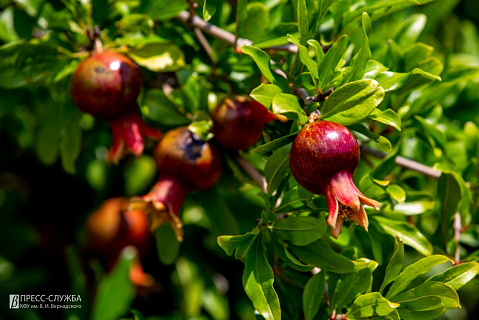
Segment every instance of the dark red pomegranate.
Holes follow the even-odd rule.
[[[71,92],[73,100],[79,109],[96,117],[103,118],[108,120],[128,111],[134,110],[136,106],[136,101],[142,86],[141,76],[138,67],[127,57],[117,52],[106,52],[96,53],[81,62],[73,74],[71,81]]]
[[[151,237],[148,226],[148,218],[144,212],[140,210],[128,210],[129,201],[124,198],[112,198],[103,202],[101,206],[94,212],[89,217],[86,224],[87,230],[87,240],[89,252],[107,262],[114,262],[123,248],[130,245],[136,247],[140,253],[145,253],[149,248],[151,241]]]
[[[79,109],[96,117],[102,118],[110,122],[113,134],[113,144],[108,153],[107,160],[117,164],[126,152],[130,152],[137,156],[142,154],[144,146],[143,136],[156,140],[161,137],[161,133],[145,124],[136,111],[136,102],[142,86],[141,76],[138,68],[132,60],[121,54],[113,52],[101,52],[94,54],[81,62],[72,76],[71,85],[71,93],[73,100]]]
[[[353,134],[345,127],[337,123],[326,121],[317,121],[306,125],[300,132],[293,143],[289,157],[291,172],[298,183],[312,193],[325,195],[329,209],[328,223],[331,228],[331,233],[334,238],[338,237],[344,220],[352,220],[367,230],[368,226],[368,219],[365,211],[361,203],[374,207],[377,211],[381,207],[380,203],[363,195],[357,188],[352,179],[355,171],[359,163],[360,155],[359,145]]]
[[[243,150],[248,148],[258,141],[262,134],[263,126],[267,123],[278,119],[278,116],[268,110],[261,104],[248,96],[238,95],[222,100],[211,113],[213,124],[212,132],[215,134],[215,138],[221,146],[229,149],[238,150]]]
[[[132,198],[130,208],[145,210],[151,217],[151,229],[155,229],[161,224],[167,222],[171,223],[179,241],[183,238],[182,223],[178,215],[187,193],[191,191],[207,189],[217,182],[221,174],[221,156],[217,149],[208,142],[203,141],[185,126],[177,128],[166,133],[155,149],[154,156],[160,175],[160,179],[147,195],[140,197]]]

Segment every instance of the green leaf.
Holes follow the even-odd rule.
[[[452,267],[443,272],[432,277],[425,281],[434,281],[441,282],[449,286],[454,290],[458,290],[464,285],[474,278],[479,272],[479,263],[475,262],[466,262]]]
[[[305,0],[298,0],[297,3],[298,26],[298,27],[300,39],[300,44],[304,46],[309,38],[308,14],[307,8]]]
[[[156,89],[151,89],[146,92],[143,99],[141,109],[143,114],[148,118],[160,124],[167,126],[179,126],[189,124],[190,120],[179,110],[178,106],[165,95],[162,90]]]
[[[273,112],[277,114],[281,114],[285,115],[289,119],[298,119],[300,124],[304,124],[308,122],[308,118],[305,112],[301,107],[296,96],[290,94],[286,94],[282,93],[283,94],[276,95],[273,99],[272,104],[272,108]]]
[[[386,191],[387,191],[394,205],[405,202],[406,197],[406,193],[404,189],[397,185],[393,184],[386,186]]]
[[[320,64],[318,70],[319,78],[318,87],[323,91],[327,90],[330,83],[332,79],[333,75],[335,69],[345,52],[347,47],[347,37],[348,36],[344,35],[336,41],[331,47],[325,55]]]
[[[371,139],[376,142],[381,149],[386,152],[391,152],[392,150],[392,146],[389,140],[386,138],[373,132],[369,131],[369,130],[364,124],[360,123],[357,123],[350,126],[351,129],[360,133]]]
[[[139,10],[139,12],[147,14],[153,19],[158,20],[165,20],[173,18],[177,16],[180,12],[188,7],[188,3],[183,0],[158,0],[154,1],[146,0],[141,0]]]
[[[161,262],[166,265],[170,265],[173,264],[178,256],[180,248],[180,244],[172,227],[170,223],[163,223],[155,230],[155,234],[156,244],[158,256]]]
[[[417,41],[426,23],[427,17],[423,14],[413,14],[406,18],[406,19],[402,24],[402,28],[397,32],[398,36],[396,40],[399,46],[404,48]]]
[[[317,66],[319,66],[324,57],[325,54],[324,53],[321,44],[316,40],[312,39],[307,42],[310,46],[311,46],[315,48],[316,56],[316,62]],[[319,79],[319,74],[318,76],[318,81]]]
[[[441,255],[433,255],[421,259],[405,268],[397,277],[388,291],[386,298],[390,298],[396,296],[405,290],[411,282],[415,279],[420,275],[427,273],[430,269],[436,265],[441,264],[447,262],[452,262],[452,260],[445,256]]]
[[[130,246],[123,249],[118,260],[115,265],[113,271],[109,274],[103,277],[98,287],[95,301],[92,313],[92,319],[99,320],[117,319],[124,315],[128,310],[135,296],[135,288],[129,278],[130,269],[135,259],[138,259],[136,249]]]
[[[302,246],[307,245],[321,238],[325,232],[327,227],[324,219],[319,219],[308,216],[292,216],[287,218],[281,219],[275,222],[273,226],[272,231],[277,234],[279,238],[286,240],[297,246]]]
[[[466,149],[469,160],[470,159],[474,157],[479,157],[479,129],[477,125],[473,122],[469,121],[464,124],[464,132]]]
[[[154,72],[169,72],[178,70],[185,66],[185,61],[184,55],[180,48],[174,43],[156,42],[158,43],[146,43],[133,48],[129,48],[127,54],[137,63],[141,66],[146,68]]]
[[[361,319],[380,316],[384,316],[389,314],[395,310],[399,305],[395,303],[388,301],[386,298],[382,297],[380,293],[376,292],[372,292],[357,297],[350,309],[348,311],[346,315],[349,319]]]
[[[245,234],[240,236],[219,236],[217,239],[218,244],[226,253],[226,254],[230,256],[235,252],[235,258],[239,260],[243,260],[243,259],[248,253],[250,246],[252,245],[258,234],[256,233],[249,232]]]
[[[305,46],[301,45],[300,41],[294,36],[290,34],[287,35],[289,41],[292,43],[296,44],[298,47],[298,55],[301,62],[307,67],[310,72],[315,88],[317,88],[317,82],[319,79],[318,70],[318,66],[316,62],[309,56],[308,50]]]
[[[217,1],[213,0],[204,0],[203,11],[203,20],[208,21],[211,19],[216,12]]]
[[[431,137],[435,142],[439,144],[440,147],[444,150],[444,149],[446,145],[446,137],[445,133],[436,126],[428,122],[423,118],[417,115],[413,116],[419,123],[421,127],[421,128],[426,135]]]
[[[399,131],[401,131],[401,119],[396,113],[396,112],[389,108],[385,110],[374,109],[368,117],[373,120],[392,126],[395,128]]]
[[[188,126],[188,130],[194,133],[199,136],[201,140],[206,141],[208,141],[213,138],[214,134],[211,131],[213,125],[213,121],[211,120],[200,120],[202,121],[197,121],[192,123]]]
[[[379,292],[382,294],[384,289],[387,285],[395,280],[400,273],[402,269],[404,261],[404,247],[402,242],[399,237],[395,237],[394,252],[388,265],[386,269],[385,275]]]
[[[214,231],[217,235],[226,234],[234,235],[240,233],[240,228],[236,219],[229,208],[221,189],[215,186],[206,190],[201,191],[196,199],[204,209],[207,216]]]
[[[434,281],[428,281],[408,291],[391,298],[391,301],[401,304],[398,311],[402,309],[422,311],[420,310],[428,310],[434,307],[438,307],[440,306],[449,309],[457,308],[460,307],[459,298],[455,290],[446,284]]]
[[[126,196],[133,196],[141,193],[147,188],[153,184],[153,180],[155,176],[156,172],[156,168],[155,161],[151,156],[143,155],[132,160],[125,169],[124,173],[125,193]]]
[[[379,216],[372,216],[370,220],[377,222],[379,225],[379,227],[392,236],[398,236],[402,239],[404,243],[412,247],[424,255],[428,255],[432,254],[433,248],[431,244],[427,238],[415,227],[408,224],[406,222],[394,220]]]
[[[415,67],[417,67],[419,63],[430,57],[434,49],[433,47],[426,45],[422,43],[414,43],[406,48],[404,51],[405,70],[411,70]]]
[[[261,38],[264,33],[268,27],[270,23],[269,18],[269,13],[267,9],[263,3],[258,2],[254,2],[247,5],[247,17],[241,22],[239,30],[239,36],[247,39],[254,40]]]
[[[365,73],[368,62],[371,57],[371,53],[369,45],[369,41],[368,37],[371,32],[371,21],[369,15],[363,11],[362,18],[363,41],[361,47],[354,57],[352,59],[350,64],[350,68],[346,74],[343,83],[347,83],[353,81],[362,79]]]
[[[270,59],[267,53],[256,47],[252,46],[243,45],[241,48],[242,52],[248,55],[253,59],[263,75],[270,83],[279,86],[283,92],[290,92],[289,84],[286,79],[285,79],[279,75],[273,73],[270,66]]]
[[[257,147],[257,148],[253,149],[253,152],[258,153],[265,153],[273,151],[290,143],[294,141],[298,133],[299,132],[296,132],[291,134],[283,136],[282,137],[269,142]]]
[[[430,320],[437,319],[446,312],[447,309],[442,307],[438,307],[440,308],[430,309],[425,311],[405,310],[398,310],[399,315],[401,318],[399,319],[406,320],[418,320],[416,319],[425,320]]]
[[[346,306],[358,296],[363,293],[365,293],[370,289],[372,281],[372,273],[377,266],[377,262],[373,261],[368,261],[368,267],[361,270],[357,272],[349,273],[341,277],[338,281],[335,288],[334,293],[332,296],[330,304],[333,310],[342,310]]]
[[[303,295],[303,310],[306,320],[312,320],[318,312],[325,288],[325,276],[322,270],[311,277],[306,284],[304,288]]]
[[[335,3],[334,2],[337,0],[321,0],[320,8],[318,12],[320,18],[318,22],[321,22],[326,14],[331,5]]]
[[[245,263],[245,268],[243,274],[243,285],[246,293],[256,309],[266,320],[281,319],[281,311],[279,299],[273,286],[274,278],[273,271],[266,257],[265,250],[261,237],[257,237],[250,248]]]
[[[437,80],[440,81],[441,79],[440,77],[430,73],[424,71],[418,68],[414,68],[411,72],[407,73],[398,73],[390,71],[384,71],[379,73],[372,78],[377,81],[386,92],[394,91],[403,88],[410,90],[423,85]]]
[[[272,241],[276,252],[280,258],[282,260],[290,267],[301,272],[308,272],[315,268],[313,265],[305,264],[301,262],[295,257],[290,253],[285,244],[281,242],[278,238],[276,234],[272,233]]]
[[[71,174],[75,173],[75,162],[80,153],[81,143],[80,113],[71,100],[67,98],[67,102],[62,103],[61,131],[60,152],[63,167],[65,171]]]
[[[384,91],[375,80],[361,80],[346,84],[333,92],[324,103],[321,116],[322,119],[339,123],[346,126],[354,124],[363,121],[382,101],[384,97]]]
[[[264,175],[268,184],[268,194],[272,195],[274,191],[278,188],[282,181],[286,178],[289,173],[289,158],[290,146],[284,146],[273,153],[266,163],[264,171]]]
[[[462,197],[461,187],[459,182],[454,172],[444,171],[438,180],[437,188],[437,192],[441,207],[441,222],[444,236],[446,231],[446,226],[450,225],[450,222],[452,218],[457,211]]]
[[[264,105],[267,109],[271,110],[271,106],[273,98],[277,95],[281,94],[282,92],[281,88],[273,84],[259,84],[261,85],[252,90],[251,94],[250,95],[253,99]]]
[[[321,241],[316,241],[306,246],[300,246],[290,245],[291,252],[301,261],[317,266],[323,270],[343,274],[358,271],[367,267],[369,265],[365,262],[361,262],[353,261],[335,252],[327,245]]]

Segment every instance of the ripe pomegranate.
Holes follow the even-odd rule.
[[[215,135],[215,138],[221,146],[229,149],[238,150],[243,150],[248,148],[258,141],[262,134],[263,127],[266,123],[279,119],[278,115],[275,114],[266,109],[263,105],[248,96],[242,95],[237,95],[230,98],[225,99],[215,107],[211,114],[213,121],[213,126],[212,131]]]
[[[217,149],[211,144],[202,140],[185,126],[167,132],[155,148],[154,156],[160,175],[160,179],[147,195],[131,199],[130,208],[145,210],[151,217],[151,229],[155,230],[161,223],[170,222],[179,241],[183,239],[182,223],[178,215],[187,193],[196,190],[204,190],[214,185],[218,180],[221,174],[221,156]]]
[[[337,123],[326,121],[318,121],[307,124],[300,132],[293,143],[289,156],[291,172],[298,183],[312,193],[325,195],[329,210],[327,223],[331,228],[331,233],[334,238],[338,237],[344,220],[351,219],[367,231],[368,225],[368,219],[365,211],[361,203],[374,207],[377,211],[381,207],[380,203],[363,195],[357,188],[352,179],[354,172],[359,164],[360,152],[357,140],[347,128]]]
[[[136,112],[136,102],[142,86],[141,76],[138,67],[127,57],[116,52],[103,52],[95,53],[81,62],[73,74],[71,82],[71,93],[73,100],[79,109],[96,117],[102,118],[110,122],[113,130],[113,146],[109,151],[107,160],[117,163],[124,153],[124,145],[135,155],[140,155],[143,151],[143,136],[158,140],[162,134],[146,125]]]
[[[87,230],[87,239],[89,252],[98,257],[108,262],[116,260],[121,250],[127,246],[131,245],[137,248],[140,253],[144,253],[148,250],[151,241],[151,237],[148,226],[148,219],[144,211],[138,210],[128,210],[129,201],[124,198],[112,198],[107,200],[94,212],[89,217],[86,224]]]

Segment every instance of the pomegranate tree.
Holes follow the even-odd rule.
[[[352,179],[355,171],[359,163],[360,155],[359,145],[353,134],[345,127],[335,122],[323,121],[317,121],[306,125],[300,132],[293,143],[289,157],[291,172],[298,183],[312,193],[325,195],[329,210],[327,223],[331,228],[331,233],[334,238],[338,237],[344,220],[351,219],[367,231],[368,225],[368,219],[365,211],[361,203],[371,206],[379,211],[380,203],[363,195],[357,188]]]
[[[117,52],[106,52],[94,53],[80,63],[73,75],[71,81],[71,94],[74,102],[81,111],[106,120],[111,124],[113,136],[113,144],[109,151],[107,160],[117,163],[127,150],[136,155],[140,155],[144,149],[143,136],[155,139],[161,138],[161,134],[156,130],[146,125],[136,111],[136,102],[142,86],[141,75],[139,70],[135,63],[127,57]]]
[[[242,95],[238,95],[222,100],[215,108],[211,114],[213,121],[213,126],[212,131],[215,135],[215,138],[221,146],[229,149],[238,150],[243,150],[248,148],[258,141],[262,134],[263,126],[267,123],[278,119],[278,115],[271,112],[258,102],[248,96]]]
[[[185,126],[167,132],[155,148],[154,155],[157,167],[160,173],[160,179],[146,196],[132,198],[130,207],[134,209],[144,209],[151,217],[151,229],[155,230],[161,223],[170,222],[179,241],[183,239],[182,223],[178,215],[187,193],[196,190],[204,190],[214,185],[218,180],[221,174],[221,156],[217,149],[211,144],[202,140]]]

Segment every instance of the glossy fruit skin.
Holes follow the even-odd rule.
[[[149,193],[141,197],[132,198],[130,208],[136,208],[144,210],[150,217],[150,229],[154,230],[163,223],[170,223],[179,242],[183,240],[182,222],[178,215],[188,192],[198,190],[202,190],[212,187],[220,178],[222,170],[222,162],[221,155],[213,144],[203,141],[195,134],[189,131],[188,127],[184,126],[168,131],[157,145],[154,152],[154,156],[160,175],[160,179],[152,188]]]
[[[89,216],[86,225],[88,245],[88,250],[94,255],[106,261],[116,261],[117,256],[123,248],[130,245],[136,247],[140,253],[145,253],[149,248],[151,241],[148,224],[148,218],[144,212],[140,210],[128,210],[129,201],[124,198],[112,198],[103,202],[101,206]]]
[[[331,234],[335,239],[339,236],[344,221],[351,220],[368,231],[368,218],[362,204],[366,204],[379,210],[381,205],[380,203],[363,195],[354,184],[353,175],[359,162],[360,156],[359,146],[353,134],[345,127],[337,123],[326,121],[317,121],[306,125],[299,133],[292,145],[289,158],[291,172],[298,183],[310,192],[317,194],[324,194],[329,210],[327,223],[331,228]]]
[[[293,144],[290,153],[290,165],[291,171],[297,182],[310,192],[317,194],[323,193],[324,188],[329,181],[331,176],[340,171],[345,172],[352,176],[359,163],[360,155],[359,145],[353,134],[345,127],[335,122],[323,121],[320,121],[308,124],[300,131]]]
[[[215,146],[208,142],[204,142],[195,134],[191,132],[184,126],[168,131],[157,145],[154,152],[154,158],[158,168],[162,176],[169,176],[193,190],[203,190],[209,188],[217,182],[221,174],[221,155]]]
[[[277,116],[268,110],[261,104],[248,96],[242,95],[237,95],[226,99],[220,102],[211,113],[213,124],[212,132],[215,134],[215,138],[222,147],[234,150],[243,150],[249,148],[259,140],[262,134],[263,126],[268,122],[276,120]]]
[[[141,90],[142,84],[140,71],[133,61],[124,55],[114,52],[105,51],[100,53],[95,53],[81,62],[73,74],[71,81],[71,94],[74,102],[81,111],[88,113],[96,117],[107,119],[111,119],[128,111],[135,109],[137,98]]]

